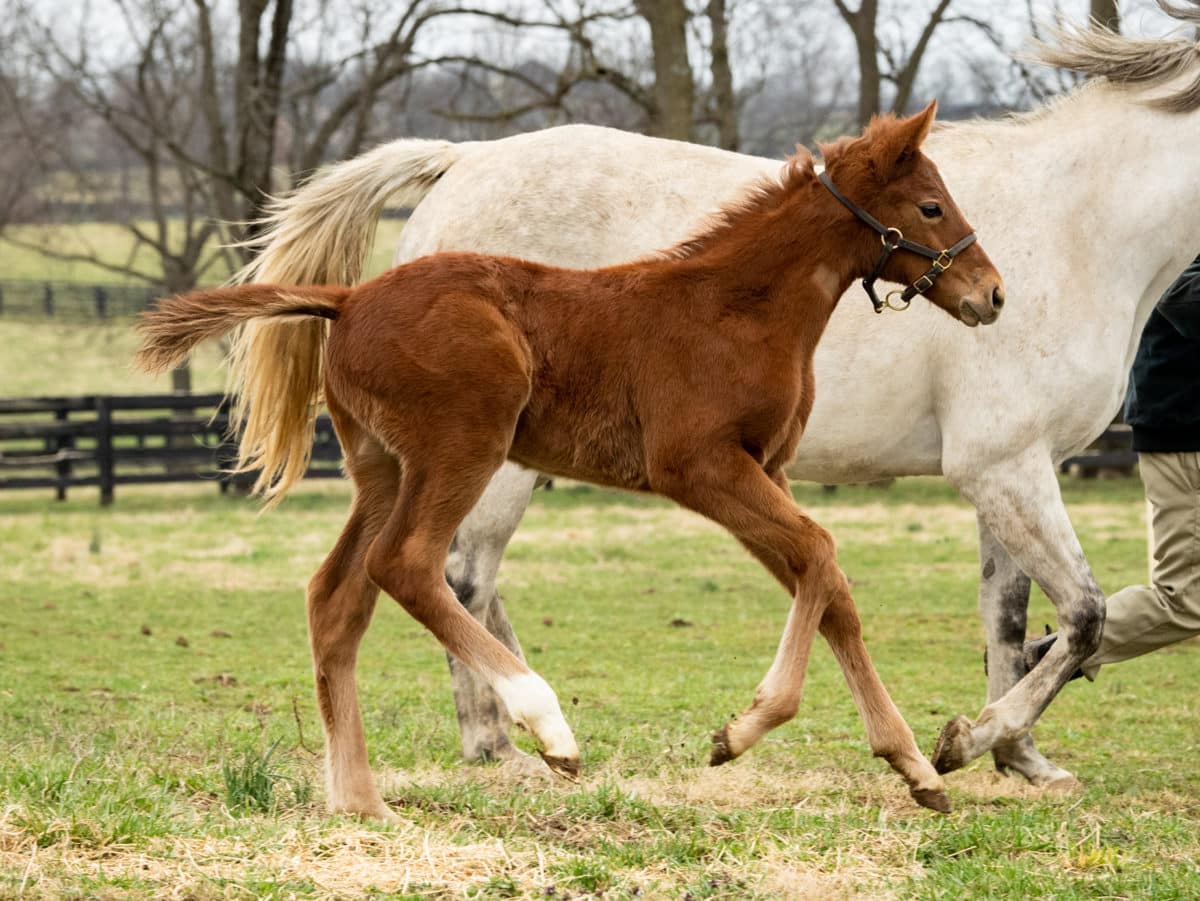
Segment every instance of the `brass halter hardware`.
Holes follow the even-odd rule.
[[[832,194],[857,217],[880,235],[883,251],[872,272],[862,283],[877,313],[881,313],[885,308],[900,311],[908,308],[913,297],[929,290],[940,275],[951,267],[955,257],[978,239],[973,231],[950,247],[939,251],[905,238],[900,229],[886,226],[840,192],[832,181],[827,172],[820,172],[819,179]],[[932,261],[930,268],[906,288],[889,292],[884,300],[880,299],[874,287],[891,255],[898,250],[903,250],[923,256]]]

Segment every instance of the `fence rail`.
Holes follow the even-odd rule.
[[[228,471],[237,454],[237,447],[227,436],[229,421],[227,400],[221,394],[167,394],[161,395],[54,397],[0,399],[0,489],[54,488],[58,499],[65,499],[70,488],[98,487],[101,505],[111,504],[117,485],[213,480],[225,492],[231,484],[240,485],[253,480],[253,474],[231,475]],[[318,418],[312,463],[305,477],[326,478],[339,477],[341,453],[327,415]]]
[[[161,295],[162,291],[148,285],[108,284],[34,280],[11,280],[0,280],[0,316],[25,319],[47,319],[103,320],[132,316],[148,308],[156,297]]]
[[[116,485],[211,481],[225,491],[232,485],[245,486],[255,475],[228,473],[237,455],[237,445],[228,438],[228,400],[221,394],[142,395],[14,398],[0,399],[0,490],[52,488],[61,501],[71,488],[98,488],[101,504],[112,504]],[[1136,462],[1127,425],[1114,424],[1086,451],[1061,463],[1063,471],[1089,476],[1101,469],[1131,469]],[[341,454],[329,417],[321,416],[316,423],[316,439],[307,478],[339,477]]]
[[[1137,454],[1132,449],[1132,431],[1130,426],[1122,422],[1114,422],[1087,449],[1063,461],[1060,465],[1061,472],[1087,478],[1096,477],[1102,471],[1114,471],[1131,474],[1137,462]]]

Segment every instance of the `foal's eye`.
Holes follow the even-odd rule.
[[[922,214],[925,218],[932,219],[939,218],[942,214],[942,209],[938,203],[928,203],[920,204],[919,208]]]

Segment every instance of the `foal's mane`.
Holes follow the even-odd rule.
[[[1192,112],[1200,107],[1200,44],[1191,39],[1137,39],[1123,36],[1106,28],[1071,29],[1060,27],[1053,31],[1054,43],[1040,42],[1034,45],[1032,55],[1035,60],[1055,67],[1067,69],[1091,78],[1100,78],[1115,85],[1146,88],[1159,87],[1191,73],[1194,77],[1185,87],[1166,95],[1146,100],[1150,106],[1176,113]],[[1156,0],[1157,5],[1168,15],[1179,22],[1200,28],[1200,0],[1182,0],[1182,5],[1176,5],[1168,0]]]
[[[806,148],[798,147],[796,153],[786,160],[778,177],[774,178],[764,176],[750,185],[743,195],[710,214],[698,233],[655,255],[658,259],[683,260],[696,256],[731,235],[742,232],[747,220],[757,220],[764,214],[780,209],[794,190],[811,177],[815,177],[814,158]]]

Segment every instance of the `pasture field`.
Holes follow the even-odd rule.
[[[100,262],[133,269],[152,278],[158,275],[160,268],[157,256],[147,245],[138,245],[129,231],[117,223],[92,221],[59,225],[26,225],[10,226],[8,232],[21,246],[0,239],[0,279],[24,279],[95,283],[125,282],[131,279],[87,260],[61,260],[45,256],[37,251],[36,246],[45,246],[59,253],[90,257]],[[367,268],[368,274],[377,274],[390,266],[395,243],[403,226],[403,220],[391,218],[381,220],[374,249]],[[216,263],[206,277],[204,282],[211,284],[220,282],[230,274],[229,266]],[[149,233],[155,233],[152,223],[140,223]]]
[[[121,319],[98,323],[83,323],[56,319],[33,321],[0,317],[0,397],[55,395],[167,393],[171,392],[171,373],[152,376],[133,369],[132,359],[139,343],[131,319]],[[220,362],[224,352],[217,342],[204,342],[192,359],[193,392],[224,391],[226,376]]]
[[[309,483],[269,515],[210,486],[123,489],[115,507],[100,510],[86,494],[59,505],[34,492],[0,497],[0,897],[371,898],[1191,898],[1200,897],[1200,776],[1197,772],[1200,648],[1192,642],[1104,671],[1096,683],[1071,683],[1037,731],[1042,749],[1084,782],[1078,792],[1052,796],[995,774],[986,760],[948,778],[955,811],[943,817],[914,806],[898,778],[872,757],[832,654],[818,641],[800,714],[741,760],[717,769],[706,768],[709,733],[748,701],[773,654],[789,602],[731,538],[664,502],[569,486],[538,494],[501,570],[503,592],[532,664],[557,688],[583,748],[585,772],[579,784],[522,776],[509,767],[462,765],[444,657],[434,640],[385,598],[359,658],[360,687],[373,766],[402,825],[390,826],[323,814],[318,726],[305,633],[303,587],[339,530],[349,494],[346,485]],[[876,663],[926,751],[951,714],[976,714],[983,698],[973,515],[942,481],[905,479],[888,490],[796,488],[798,498],[837,534]],[[1137,481],[1064,484],[1076,525],[1103,586],[1110,591],[1145,576],[1145,526]],[[1030,631],[1053,619],[1039,594]]]

